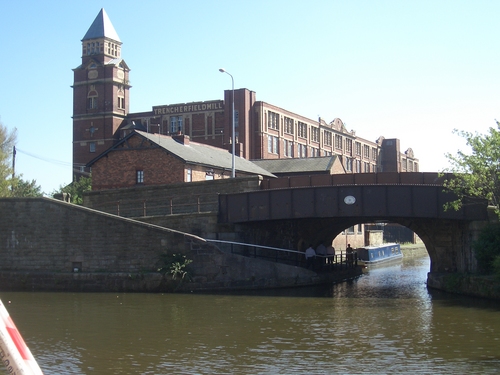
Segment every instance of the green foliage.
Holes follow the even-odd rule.
[[[36,180],[32,180],[31,182],[16,178],[13,184],[12,195],[14,197],[42,197],[43,193],[40,186],[36,184]]]
[[[158,272],[164,275],[170,273],[174,280],[178,278],[182,280],[187,277],[189,278],[189,273],[187,269],[186,269],[189,264],[193,262],[184,255],[178,254],[170,254],[164,253],[160,255]]]
[[[500,279],[500,255],[497,255],[494,259],[492,263],[493,270],[495,275],[497,279]]]
[[[36,184],[36,180],[26,181],[22,179],[22,175],[14,176],[12,161],[15,156],[14,151],[17,139],[17,129],[10,131],[0,122],[0,197],[39,197],[44,196],[40,186]]]
[[[17,130],[15,129],[9,132],[7,128],[0,121],[0,197],[6,197],[11,196],[12,190],[12,185],[14,181],[12,178],[12,157],[13,147],[15,146],[17,137]]]
[[[455,133],[465,138],[467,145],[471,147],[473,153],[467,154],[459,150],[456,155],[446,154],[451,166],[446,172],[451,172],[456,175],[452,178],[445,181],[444,185],[447,190],[456,194],[458,199],[445,205],[445,209],[453,209],[457,210],[467,203],[468,198],[473,197],[487,199],[489,203],[496,207],[496,213],[500,216],[499,204],[500,200],[500,124],[497,120],[496,125],[496,129],[491,127],[488,134],[484,135],[463,131],[454,130]]]
[[[71,202],[79,205],[83,205],[83,193],[86,192],[91,191],[92,185],[92,181],[91,177],[80,177],[77,181],[73,181],[73,182],[63,187],[62,185],[58,190],[53,192],[52,195],[64,193],[69,193],[71,197]]]
[[[478,271],[485,274],[490,274],[497,271],[500,276],[500,266],[500,244],[500,224],[491,224],[482,230],[477,241],[473,242],[473,247],[478,264]]]

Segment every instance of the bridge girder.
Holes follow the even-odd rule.
[[[268,220],[320,217],[383,217],[388,219],[392,217],[413,218],[432,218],[459,220],[488,220],[485,200],[479,200],[465,206],[457,211],[452,210],[444,211],[444,203],[457,199],[454,194],[443,191],[443,187],[439,185],[346,185],[344,186],[321,186],[257,191],[242,193],[221,195],[219,199],[219,221],[235,223]]]

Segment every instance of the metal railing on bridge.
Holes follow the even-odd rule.
[[[215,243],[219,249],[227,253],[235,254],[253,258],[257,258],[269,261],[307,268],[307,263],[304,251],[299,251],[260,245],[250,244],[232,241],[205,239],[208,242]],[[352,258],[344,251],[337,252],[333,256],[316,255],[313,265],[313,269],[326,271],[357,266],[357,253],[353,251]]]
[[[429,172],[371,172],[366,173],[325,174],[317,174],[294,176],[275,178],[266,178],[261,182],[261,190],[305,187],[331,186],[346,185],[437,185],[442,186],[444,181],[452,178],[453,174],[449,173]]]
[[[200,194],[196,195],[179,195],[145,199],[127,199],[95,203],[90,208],[124,217],[167,216],[165,215],[183,214],[200,213],[218,211],[218,195],[214,194]]]

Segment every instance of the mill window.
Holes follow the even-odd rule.
[[[350,154],[352,154],[352,139],[346,139],[346,144],[345,142],[346,149],[345,151]]]
[[[143,184],[144,182],[144,171],[142,170],[137,170],[136,173],[136,183],[139,184]]]
[[[294,134],[294,120],[290,118],[286,117],[284,117],[284,129],[285,133],[290,134]]]
[[[279,114],[269,111],[268,114],[268,128],[271,129],[279,129]]]
[[[363,157],[368,159],[370,156],[370,147],[368,145],[364,145],[363,150]]]
[[[335,148],[341,150],[342,150],[342,136],[338,135],[335,135]]]
[[[320,133],[319,128],[311,128],[311,141],[318,142],[319,142],[319,135]]]
[[[279,141],[278,137],[273,137],[275,136],[268,135],[268,151],[269,153],[278,154],[278,143]]]
[[[298,122],[298,136],[302,138],[307,138],[307,124],[306,124],[302,122]]]
[[[284,156],[293,158],[294,155],[293,150],[293,141],[287,140],[285,138],[284,143]]]
[[[359,142],[355,142],[355,153],[357,156],[361,156],[361,143]]]
[[[183,123],[183,119],[182,116],[174,116],[170,117],[170,130],[171,134],[182,133],[183,129],[182,127]]]
[[[298,157],[301,158],[306,158],[307,156],[307,146],[302,144],[298,144]]]
[[[332,146],[332,133],[328,131],[325,131],[324,133],[325,145],[330,146]]]

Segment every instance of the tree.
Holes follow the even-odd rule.
[[[496,273],[500,277],[500,270],[496,264],[500,261],[500,225],[497,223],[489,225],[482,230],[477,240],[472,244],[475,252],[475,256],[477,260],[479,272],[486,274]]]
[[[500,178],[500,123],[496,121],[496,129],[491,127],[486,135],[456,130],[453,131],[466,139],[467,145],[471,147],[472,151],[470,155],[459,150],[457,155],[445,154],[452,166],[446,171],[454,173],[452,178],[445,180],[444,187],[458,196],[456,200],[445,204],[445,209],[453,209],[457,210],[467,203],[467,200],[473,197],[487,199],[489,203],[495,207],[496,214],[500,217],[500,188],[499,184]],[[479,237],[473,244],[475,255],[478,262],[479,272],[487,274],[493,272],[500,277],[500,225],[492,224],[482,230]]]
[[[452,166],[445,171],[454,173],[454,177],[449,179],[445,180],[444,185],[446,189],[456,194],[458,198],[454,201],[446,204],[444,209],[460,209],[467,201],[471,197],[487,199],[489,203],[495,207],[496,214],[500,217],[500,211],[499,207],[500,199],[500,123],[496,121],[496,128],[490,127],[489,132],[484,135],[464,131],[454,130],[455,133],[463,137],[472,150],[472,154],[467,154],[459,150],[455,156],[447,152],[446,156]]]
[[[66,193],[70,194],[71,198],[71,202],[79,205],[83,205],[83,193],[91,190],[91,184],[92,182],[91,177],[80,177],[78,180],[74,181],[64,187],[60,186],[59,190],[53,192],[52,195],[53,197],[56,194]]]
[[[42,197],[43,193],[40,186],[36,184],[36,180],[28,181],[18,178],[14,182],[11,196],[16,197]]]
[[[12,173],[13,173],[11,166],[13,148],[15,145],[17,137],[17,128],[9,132],[7,128],[0,121],[0,197],[6,197],[11,196],[13,181]]]

